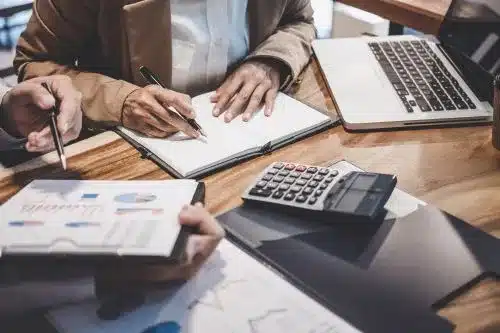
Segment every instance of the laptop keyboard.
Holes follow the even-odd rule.
[[[394,41],[390,42],[369,42],[369,46],[400,98],[408,112],[413,112],[419,110],[423,112],[454,110],[463,110],[476,109],[477,107],[450,72],[446,68],[441,60],[425,41]]]

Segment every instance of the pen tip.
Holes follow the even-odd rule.
[[[66,159],[64,155],[61,155],[60,157],[62,166],[64,170],[67,170],[67,164]]]

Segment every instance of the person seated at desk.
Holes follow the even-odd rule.
[[[82,128],[81,95],[74,87],[69,77],[60,75],[41,77],[23,82],[11,89],[0,85],[0,151],[6,151],[21,148],[21,144],[25,145],[26,150],[30,152],[45,152],[55,148],[48,122],[48,112],[56,103],[55,99],[41,84],[45,81],[60,103],[60,113],[57,118],[57,124],[64,142],[68,142],[77,138]]]
[[[165,137],[179,130],[195,138],[199,135],[185,121],[166,109],[170,105],[187,117],[195,116],[189,97],[218,88],[212,97],[214,117],[223,114],[227,123],[243,112],[243,119],[247,121],[264,103],[266,115],[271,115],[278,90],[287,88],[295,81],[311,55],[311,42],[317,34],[314,27],[310,0],[273,1],[219,0],[150,0],[146,1],[92,0],[67,1],[63,0],[40,0],[35,2],[32,16],[20,39],[14,64],[21,80],[51,73],[63,73],[72,77],[76,85],[83,93],[85,117],[102,125],[121,125],[153,137]],[[157,73],[169,89],[162,89],[157,86],[147,86],[137,69],[144,65]]]

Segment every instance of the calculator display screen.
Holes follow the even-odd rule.
[[[365,174],[359,174],[351,187],[357,189],[362,190],[368,190],[372,187],[375,182],[377,178],[377,175]]]
[[[344,211],[355,211],[359,205],[362,201],[366,194],[366,192],[358,190],[352,190],[352,189],[345,192],[345,193],[341,199],[336,205],[337,209]]]

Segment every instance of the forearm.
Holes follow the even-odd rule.
[[[254,50],[247,59],[266,58],[271,58],[281,61],[284,66],[287,70],[290,79],[286,81],[286,77],[282,77],[282,88],[286,88],[297,79],[299,75],[308,62],[312,53],[311,43],[316,37],[316,30],[314,26],[313,16],[313,12],[309,1],[296,0],[291,2],[277,30]]]
[[[113,126],[120,123],[123,104],[128,95],[139,88],[132,84],[122,80],[118,80],[102,74],[90,72],[82,71],[75,67],[71,66],[60,65],[50,61],[46,61],[40,62],[27,60],[26,62],[19,62],[18,68],[19,78],[22,81],[36,77],[58,74],[66,75],[72,78],[75,88],[82,93],[82,109],[86,118],[92,122],[99,123],[101,127]]]
[[[34,5],[33,12],[25,31],[20,36],[16,50],[14,66],[21,81],[36,77],[58,74],[66,75],[72,78],[74,86],[83,94],[82,107],[85,117],[104,126],[115,125],[120,122],[122,108],[125,99],[130,93],[139,88],[134,85],[100,73],[90,72],[76,64],[83,54],[89,52],[89,45],[93,45],[93,41],[99,38],[97,29],[100,1],[86,0],[71,1],[63,0],[37,0]]]

